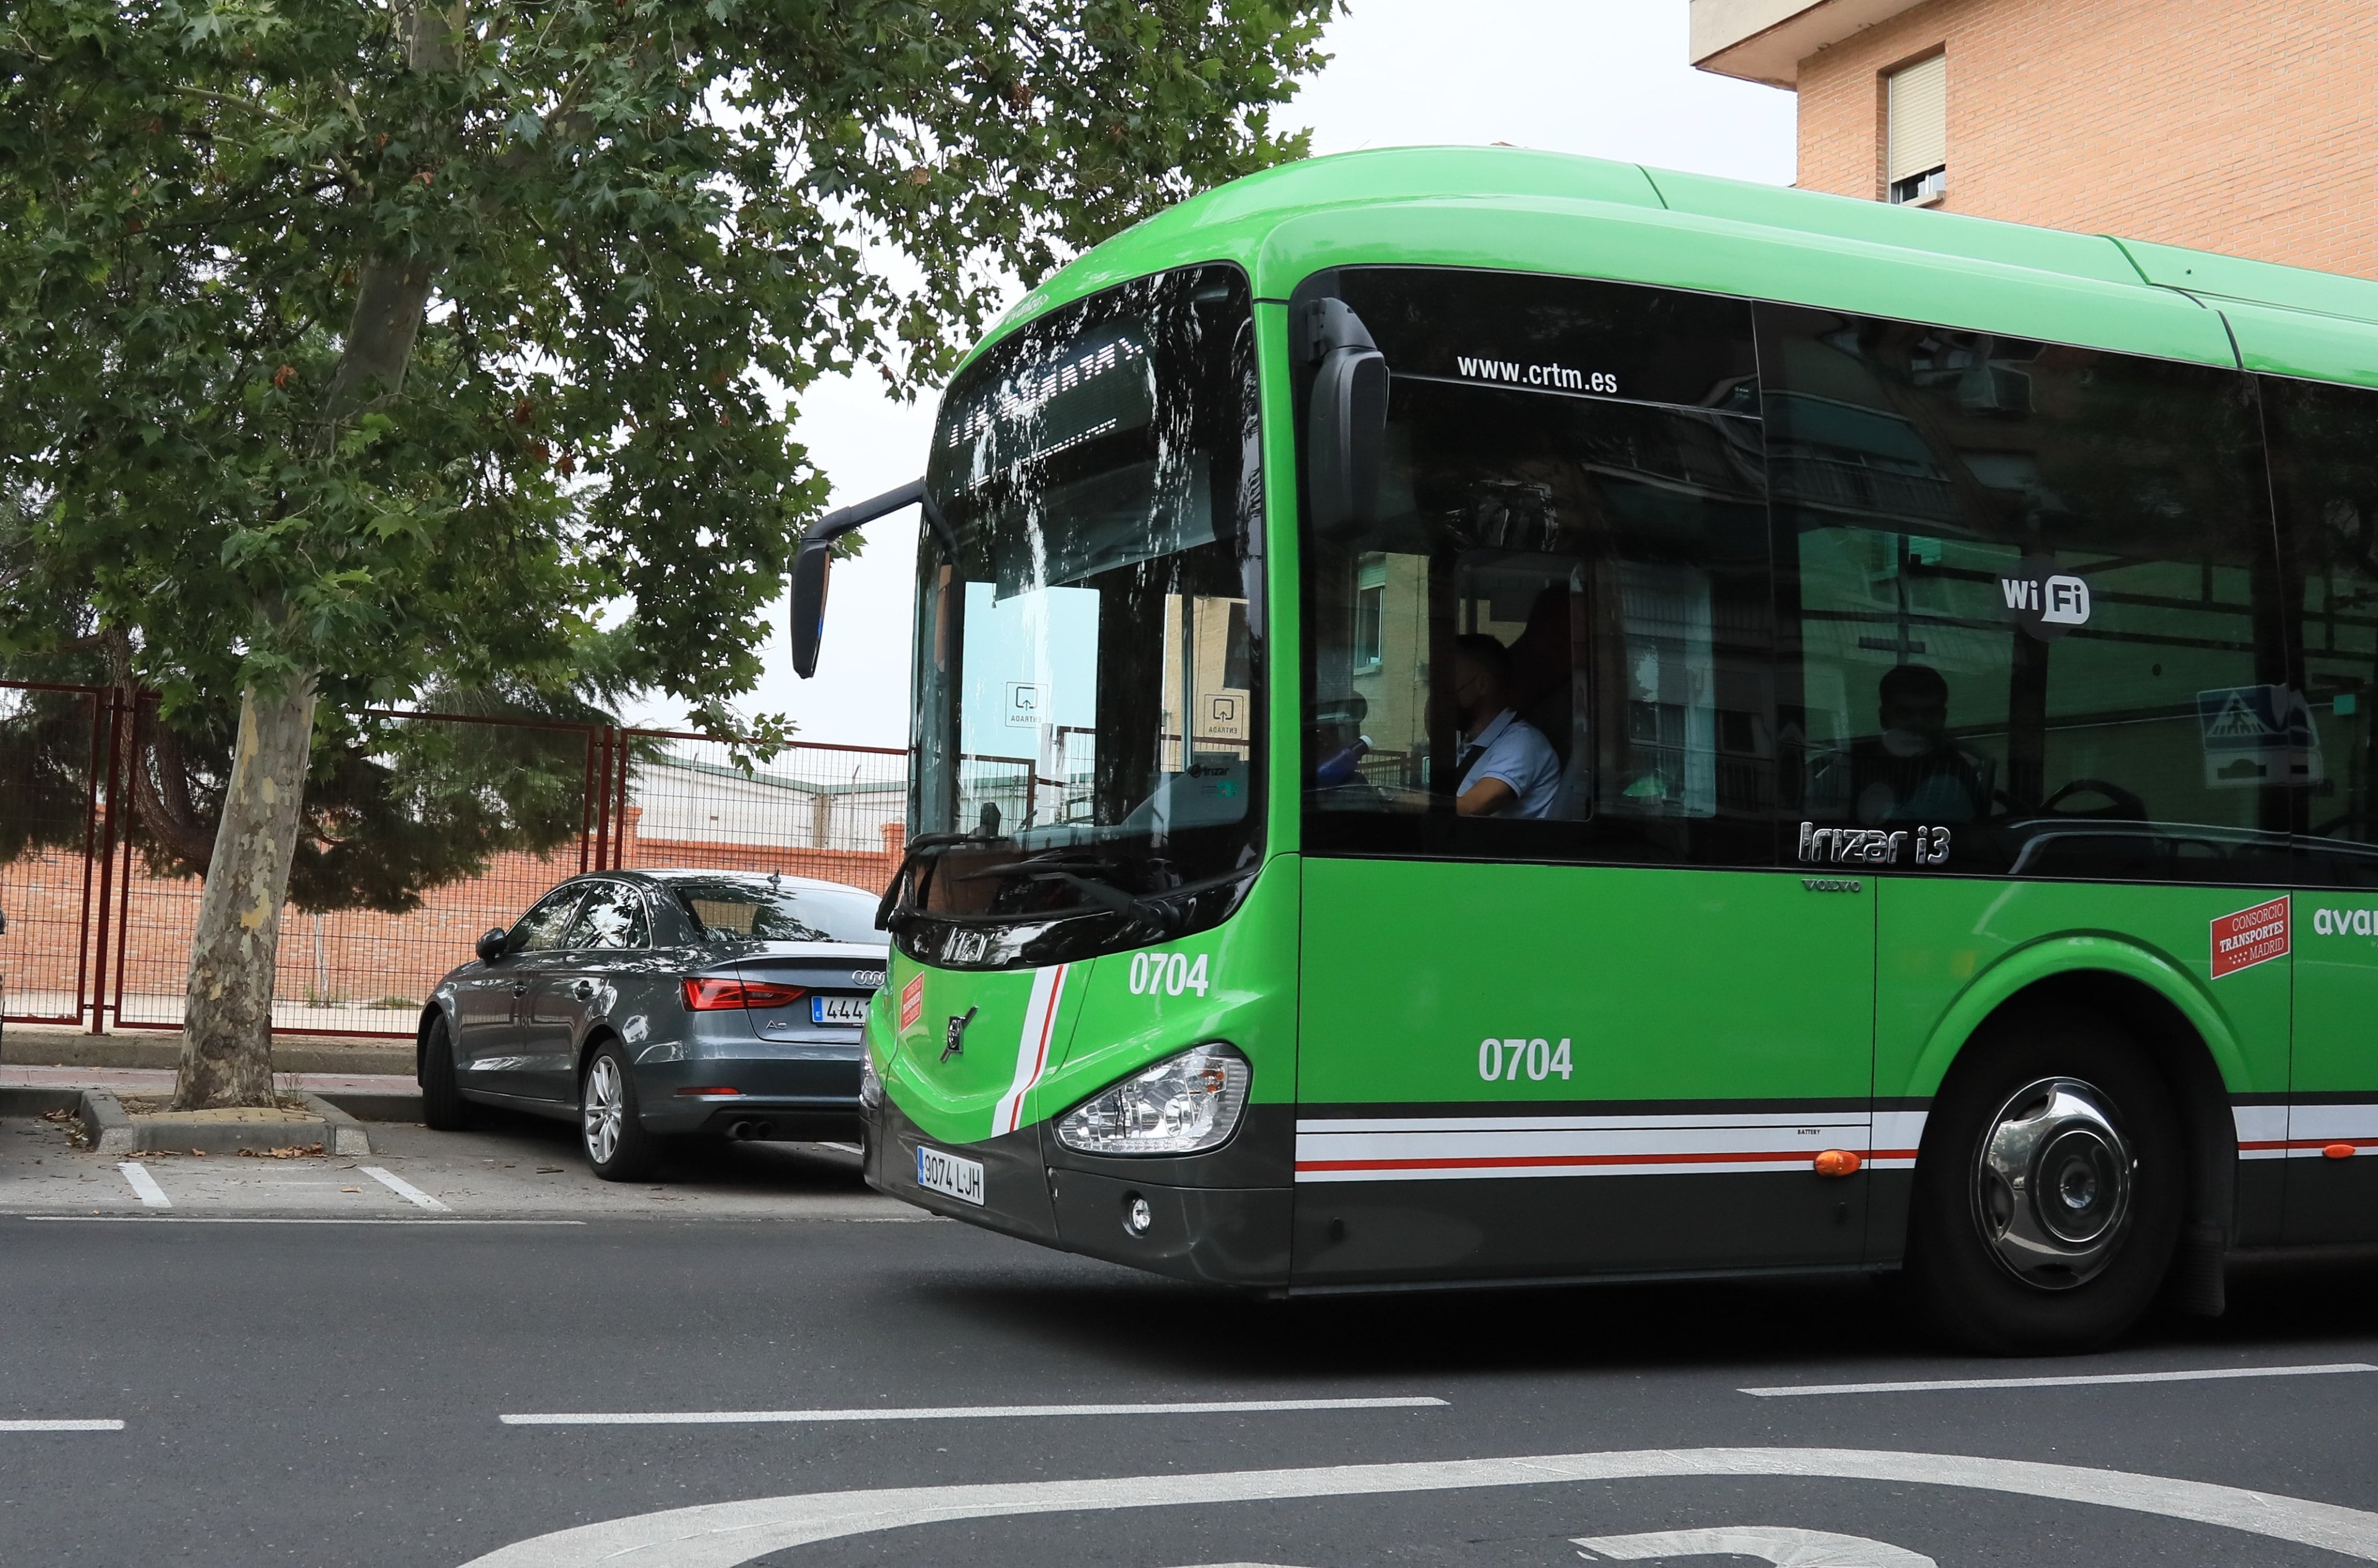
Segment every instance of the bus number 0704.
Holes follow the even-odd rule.
[[[1553,1046],[1543,1038],[1485,1038],[1479,1047],[1478,1071],[1484,1081],[1518,1082],[1523,1072],[1531,1081],[1541,1082],[1555,1074],[1566,1081],[1572,1076],[1571,1041],[1565,1036]]]
[[[1133,955],[1129,968],[1129,989],[1132,995],[1166,995],[1178,997],[1190,990],[1202,999],[1208,989],[1208,955],[1192,955],[1177,952],[1143,952]]]

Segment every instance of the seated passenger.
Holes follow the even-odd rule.
[[[1458,815],[1536,819],[1548,817],[1556,798],[1561,776],[1560,760],[1545,736],[1514,712],[1510,656],[1502,643],[1488,634],[1468,634],[1454,639],[1452,694],[1459,730],[1455,773]]]
[[[1988,761],[1960,748],[1948,734],[1949,685],[1942,674],[1929,666],[1907,664],[1886,671],[1879,684],[1880,735],[1854,741],[1851,749],[1853,814],[1864,824],[1915,822],[1949,823],[1975,821],[1988,814]]]

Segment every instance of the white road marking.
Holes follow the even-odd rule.
[[[0,1419],[0,1432],[51,1432],[123,1430],[125,1424],[121,1419]]]
[[[2306,1499],[2153,1475],[2015,1460],[1904,1452],[1799,1448],[1708,1448],[1576,1454],[1193,1475],[1167,1474],[1074,1480],[842,1490],[702,1504],[563,1529],[498,1549],[463,1568],[731,1568],[799,1545],[929,1523],[1077,1511],[1367,1495],[1642,1478],[1760,1476],[1863,1480],[1953,1487],[2120,1508],[2228,1528],[2378,1563],[2378,1514]]]
[[[423,1209],[441,1212],[450,1211],[448,1205],[384,1168],[376,1167],[360,1167],[362,1171],[399,1196]]]
[[[1866,1538],[1800,1528],[1771,1526],[1729,1526],[1572,1539],[1572,1543],[1610,1560],[1634,1561],[1709,1556],[1742,1556],[1782,1568],[1939,1568],[1936,1560],[1912,1550]]]
[[[1247,1401],[1185,1402],[1163,1404],[1090,1404],[930,1407],[668,1412],[502,1414],[500,1423],[520,1426],[619,1426],[857,1422],[1018,1418],[1212,1414],[1443,1407],[1449,1402],[1432,1396]]]
[[[1737,1391],[1753,1396],[1767,1397],[2129,1384],[2378,1372],[2378,1365],[2358,1362],[2286,1366],[2191,1370],[2132,1373],[2119,1373],[1747,1387]]]
[[[142,1164],[137,1161],[126,1161],[119,1164],[120,1170],[143,1205],[150,1208],[171,1208],[171,1201]]]
[[[588,1222],[576,1219],[524,1218],[453,1218],[446,1220],[373,1217],[318,1217],[256,1216],[23,1215],[13,1216],[34,1222],[230,1225],[312,1225],[445,1227],[475,1226],[583,1226]]]

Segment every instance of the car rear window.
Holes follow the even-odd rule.
[[[672,891],[706,937],[783,941],[838,941],[881,943],[887,939],[875,921],[879,900],[861,892],[785,886],[773,888],[768,883],[721,880],[672,882]]]

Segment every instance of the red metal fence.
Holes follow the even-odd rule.
[[[907,753],[902,749],[799,743],[763,760],[728,739],[691,733],[393,710],[369,715],[417,756],[469,751],[482,767],[542,769],[548,824],[562,821],[550,849],[496,853],[480,873],[426,889],[410,912],[283,910],[274,1012],[277,1032],[411,1036],[423,998],[447,970],[468,958],[478,932],[510,922],[553,881],[585,869],[673,866],[773,870],[881,890],[898,863],[906,830]],[[90,1029],[178,1028],[199,879],[156,876],[127,829],[139,809],[140,725],[153,722],[153,696],[103,688],[0,681],[0,789],[9,796],[0,848],[0,976],[6,1019]],[[1022,801],[1058,784],[1025,759],[969,758],[969,771],[983,792]]]

